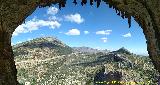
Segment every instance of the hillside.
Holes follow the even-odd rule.
[[[113,81],[113,80],[129,82],[130,81],[134,81],[137,83],[142,82],[149,83],[152,85],[156,85],[158,73],[153,67],[153,66],[148,57],[140,57],[127,51],[124,51],[125,48],[117,50],[118,51],[108,52],[106,53],[97,51],[93,53],[91,53],[87,51],[86,52],[76,51],[59,40],[55,38],[49,37],[44,37],[42,38],[37,38],[30,41],[24,42],[13,46],[15,56],[16,66],[18,70],[18,80],[21,84],[36,85],[96,85],[97,81],[102,81],[104,80],[109,81]],[[124,85],[126,84],[121,84]]]
[[[44,37],[40,38],[37,38],[29,41],[23,42],[19,44],[13,46],[13,49],[14,55],[18,61],[19,58],[22,62],[22,60],[31,59],[40,59],[51,58],[56,56],[65,55],[72,53],[72,48],[68,46],[59,40],[53,37]]]

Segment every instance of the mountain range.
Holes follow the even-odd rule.
[[[91,54],[101,52],[106,53],[110,52],[110,51],[106,49],[107,50],[103,50],[95,49],[90,47],[86,47],[85,46],[81,47],[72,47],[72,49],[76,52],[89,53]]]
[[[95,49],[88,47],[70,47],[61,41],[56,38],[52,37],[40,37],[42,38],[37,38],[29,41],[23,42],[19,44],[14,45],[13,48],[14,56],[16,64],[16,67],[18,71],[17,78],[18,76],[18,82],[22,84],[23,85],[101,85],[97,82],[101,82],[106,81],[110,83],[108,84],[100,84],[103,85],[111,85],[111,81],[123,81],[124,83],[120,85],[125,85],[125,83],[130,82],[134,82],[138,84],[139,85],[141,85],[137,83],[143,82],[146,84],[157,85],[158,72],[155,70],[151,61],[148,56],[139,56],[130,52],[126,49],[123,47],[116,51],[102,50]],[[116,84],[119,85],[121,84]]]

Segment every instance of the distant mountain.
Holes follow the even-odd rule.
[[[18,82],[22,84],[23,85],[43,85],[41,84],[50,85],[97,85],[94,83],[98,82],[102,82],[104,80],[111,82],[114,81],[123,81],[127,82],[131,81],[140,82],[150,82],[150,85],[156,85],[157,76],[158,72],[153,68],[153,64],[150,61],[149,57],[140,57],[134,54],[131,54],[128,50],[124,48],[120,48],[119,50],[111,52],[108,52],[108,50],[99,50],[87,47],[76,47],[72,48],[68,46],[56,38],[50,37],[41,37],[43,38],[38,38],[15,45],[13,47],[14,56],[16,64],[16,67],[18,71],[17,75],[18,79]]]
[[[56,38],[52,37],[40,37],[42,38],[38,38],[24,42],[17,44],[12,47],[16,47],[14,48],[19,47],[27,47],[32,48],[41,47],[39,48],[43,47],[47,47],[51,48],[57,46],[65,47],[68,46]]]
[[[45,56],[49,55],[47,56],[53,55],[51,56],[56,55],[66,55],[72,53],[72,48],[68,46],[59,40],[53,37],[40,37],[42,38],[37,38],[32,40],[20,43],[13,46],[14,55],[17,56],[21,55],[25,56],[29,56],[30,58],[31,54],[39,56],[43,54],[38,53],[41,52],[46,52],[44,56]]]
[[[104,53],[108,53],[110,51],[108,50],[100,50],[89,47],[82,46],[84,47],[72,47],[72,48],[75,52],[79,52],[86,53],[95,54],[100,52]]]
[[[113,51],[113,53],[120,53],[131,54],[131,52],[125,48],[123,47],[117,50],[118,51]]]

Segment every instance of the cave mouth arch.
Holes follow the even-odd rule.
[[[17,78],[16,76],[17,72],[15,67],[15,63],[13,58],[13,54],[11,44],[11,38],[12,34],[18,25],[20,25],[26,18],[28,16],[39,6],[40,7],[51,6],[49,5],[59,3],[59,7],[65,7],[65,0],[46,0],[48,1],[42,0],[37,0],[33,1],[31,0],[27,1],[25,0],[21,1],[17,0],[12,1],[8,0],[6,2],[2,1],[0,7],[1,5],[1,10],[0,15],[1,13],[0,23],[1,21],[0,28],[0,57],[1,55],[0,62],[0,76],[1,74],[0,79],[1,80],[0,84],[7,85],[11,85],[9,84],[16,85],[17,83]],[[149,55],[156,69],[160,72],[160,50],[159,52],[160,46],[160,40],[159,36],[160,32],[160,24],[159,26],[160,20],[160,16],[159,18],[160,10],[160,1],[158,0],[148,0],[142,1],[136,0],[128,0],[130,1],[125,0],[121,1],[117,0],[102,0],[112,8],[117,10],[120,14],[125,15],[121,17],[125,17],[128,18],[129,27],[131,26],[130,21],[132,15],[134,18],[142,28],[144,33],[147,40],[147,47]],[[82,0],[81,4],[83,5],[87,3],[86,0]],[[97,3],[97,8],[100,4],[100,0],[95,0]],[[93,0],[91,0],[90,4],[92,5]],[[74,3],[76,3],[76,0],[74,0]]]
[[[108,9],[105,10],[109,11],[110,14],[109,14],[103,11],[103,10],[101,10],[102,8],[101,9],[102,5],[100,6],[100,8],[97,9],[95,8],[96,10],[98,10],[99,13],[100,13],[101,16],[101,13],[104,13],[108,15],[103,17],[106,17],[106,19],[110,20],[110,18],[108,18],[107,16],[110,16],[110,15],[115,15],[115,17],[118,17],[116,19],[115,18],[111,18],[111,19],[116,20],[114,21],[115,23],[113,24],[108,23],[108,21],[106,22],[104,21],[104,24],[110,24],[111,25],[111,27],[109,27],[107,26],[107,28],[104,27],[104,28],[102,26],[103,30],[107,30],[108,28],[112,28],[112,25],[114,25],[117,22],[117,23],[126,23],[124,24],[125,25],[125,27],[121,27],[121,25],[117,25],[120,26],[120,28],[124,28],[120,30],[127,30],[128,31],[128,30],[131,30],[132,28],[128,29],[128,24],[127,24],[127,20],[123,20],[122,18],[116,15],[115,11],[113,11],[113,13],[112,12],[110,12],[111,9],[108,8],[108,6],[106,6],[106,4],[104,4],[105,8],[108,8]],[[25,22],[26,25],[28,21],[33,20],[29,18],[33,16],[34,19],[35,13],[37,14],[37,13],[39,14],[38,11],[43,11],[43,8],[41,8],[40,10],[38,9],[38,11],[36,11],[34,13],[32,13],[32,15],[30,15],[26,20]],[[134,28],[137,28],[137,29],[142,29],[138,26],[138,24],[136,23],[136,27],[134,27],[134,24],[132,24],[133,29],[135,30]],[[18,80],[19,80],[19,82],[22,83],[20,82],[20,77],[19,76],[21,75],[19,74],[20,70],[17,68],[18,71]],[[54,31],[52,32],[53,34],[57,35],[58,32],[56,31],[55,30],[57,30],[57,29],[54,29]],[[86,19],[86,17],[83,16],[83,15],[81,15],[85,19],[85,23],[88,23],[88,20]],[[67,8],[66,9],[64,7],[63,10],[60,11],[61,13],[64,14],[64,13],[62,13],[63,10],[65,11],[67,11]],[[77,12],[78,11],[70,12],[70,13],[67,13],[70,14],[73,13],[74,14],[74,12]],[[62,27],[58,29],[66,29],[66,28]],[[33,31],[33,32],[31,36],[34,36],[34,34],[35,32]],[[23,35],[19,35],[19,38],[24,36]],[[81,27],[76,27],[76,28],[79,28],[79,30],[81,30]],[[99,20],[97,21],[96,19],[95,22],[101,22]],[[113,32],[117,31],[118,29],[113,30]],[[26,67],[30,67],[31,68],[32,66],[28,66],[27,64]],[[79,10],[79,12],[81,14],[81,12],[80,12],[82,10],[76,9]],[[97,29],[102,27],[99,27],[96,29],[98,31],[99,29]],[[49,29],[44,29],[42,28],[43,30],[49,30]],[[40,72],[38,70],[36,75]],[[142,30],[140,32],[141,32],[141,34],[143,33]],[[86,7],[84,7],[82,9],[85,9]],[[44,79],[46,79],[46,77],[43,77]],[[40,17],[37,16],[37,17],[39,19]],[[109,39],[109,42],[110,42],[111,39]],[[35,70],[38,69],[35,67]],[[80,26],[84,24],[80,24]],[[145,44],[145,40],[144,40],[144,44]],[[108,47],[103,45],[104,47]],[[32,74],[28,74],[28,75],[32,75]],[[24,78],[21,79],[22,81]],[[30,20],[28,20],[28,18],[30,19]],[[62,23],[62,26],[64,23]],[[73,23],[70,23],[72,25]],[[89,30],[86,28],[86,30]],[[45,31],[42,32],[45,33]],[[55,32],[57,32],[56,34],[55,34]],[[138,35],[139,33],[136,33]],[[89,35],[86,35],[86,37]],[[106,43],[106,44],[109,44],[109,43]],[[26,73],[29,73],[29,72],[26,72]],[[30,82],[33,82],[33,81],[30,81]],[[92,17],[91,19],[94,18]],[[47,12],[45,14],[48,13]],[[43,14],[41,14],[43,16]],[[136,37],[133,35],[134,37]],[[144,35],[142,35],[144,37]],[[68,40],[70,39],[68,38]],[[27,80],[28,82],[29,80]],[[102,24],[99,24],[102,25]],[[119,34],[119,33],[116,33]],[[92,37],[89,37],[92,38]],[[120,48],[120,47],[117,47]],[[38,58],[41,59],[41,58]],[[28,78],[25,78],[28,79]],[[73,6],[75,6],[73,5]],[[51,8],[53,8],[51,7]],[[93,12],[92,10],[91,10]],[[118,18],[118,20],[117,19]],[[111,20],[111,21],[113,21]],[[69,28],[69,27],[67,26]],[[82,27],[82,28],[84,28]],[[127,28],[125,29],[125,28]],[[68,32],[66,31],[66,32]],[[90,31],[90,32],[92,32]],[[38,33],[36,32],[36,33]],[[30,37],[28,36],[28,37]],[[73,37],[75,37],[73,36]],[[60,39],[58,38],[58,39]],[[117,41],[118,42],[118,40]],[[16,64],[16,65],[18,65]],[[37,79],[39,79],[37,78]],[[90,6],[89,6],[90,7]],[[47,10],[47,9],[46,9]],[[109,9],[109,10],[108,9]],[[100,10],[101,10],[101,11]],[[37,13],[36,12],[37,12]],[[95,12],[94,12],[95,13]],[[67,15],[67,14],[66,14]],[[95,15],[96,15],[96,14]],[[57,15],[58,16],[58,15]],[[123,21],[122,21],[123,20]],[[134,22],[135,22],[135,21]],[[53,33],[54,32],[54,33]],[[113,34],[112,34],[113,35]],[[67,36],[67,35],[66,35]],[[21,41],[21,40],[20,40]],[[74,40],[75,41],[75,40]],[[128,43],[129,44],[129,43]],[[132,44],[131,44],[132,45]],[[136,45],[135,45],[136,46]],[[145,46],[146,47],[146,46]],[[146,48],[145,48],[146,49]],[[47,58],[47,57],[46,57]],[[54,75],[54,74],[53,74]],[[35,79],[36,79],[36,78]]]

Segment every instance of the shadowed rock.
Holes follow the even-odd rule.
[[[118,82],[120,82],[122,77],[122,73],[117,71],[113,72],[114,71],[111,71],[107,73],[105,73],[105,68],[103,65],[102,69],[103,70],[101,70],[95,75],[94,80],[94,85],[122,85]]]

